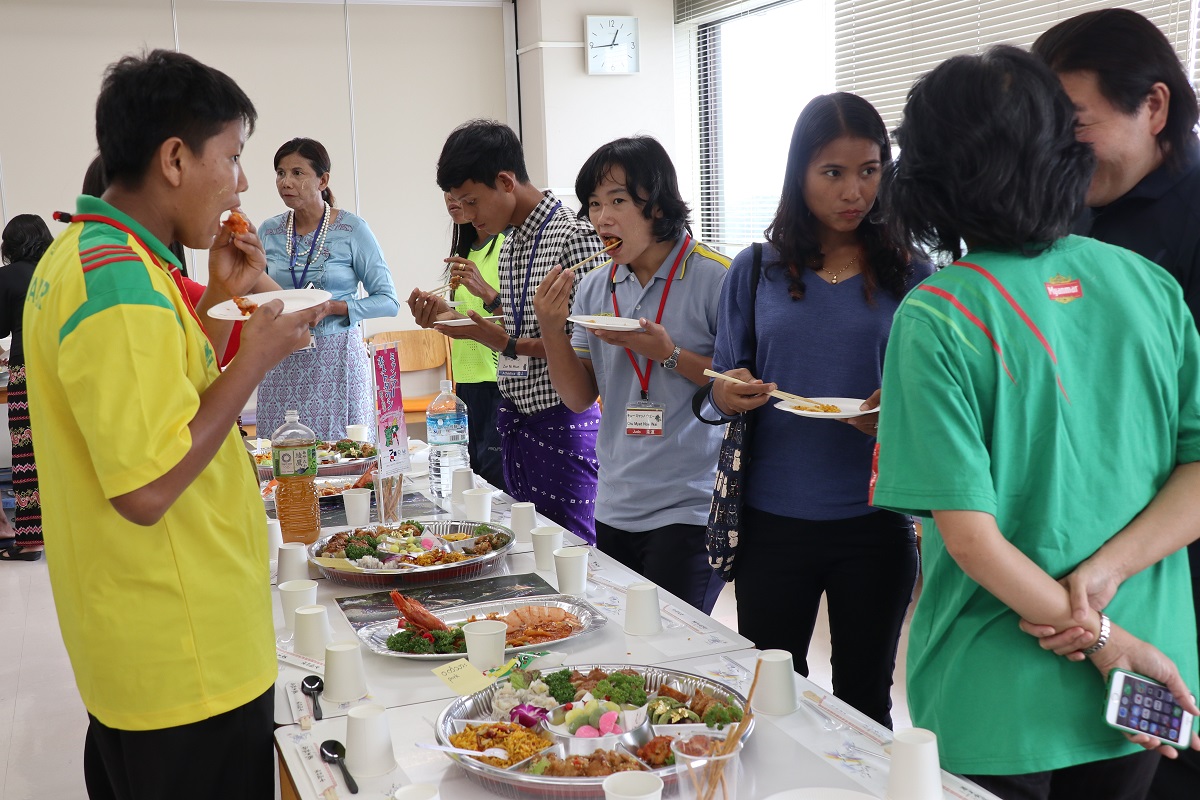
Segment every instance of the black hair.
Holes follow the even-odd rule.
[[[666,150],[655,138],[647,135],[618,139],[603,145],[591,155],[580,169],[575,184],[575,192],[582,206],[577,216],[582,219],[588,219],[589,198],[609,175],[614,167],[621,167],[625,173],[625,186],[646,219],[653,220],[652,231],[658,242],[677,239],[685,229],[690,232],[689,209],[680,192],[675,168]],[[662,215],[655,217],[656,210]]]
[[[201,154],[207,142],[229,123],[241,120],[252,133],[258,115],[251,101],[230,77],[184,54],[157,49],[141,57],[126,56],[107,68],[96,107],[96,134],[100,154],[109,181],[132,187],[139,186],[157,151],[168,138],[179,137],[195,154]]]
[[[102,196],[109,184],[101,157],[97,154],[86,169],[81,190],[82,194],[93,196],[98,198]]]
[[[27,262],[36,265],[53,240],[52,236],[45,222],[40,216],[33,214],[19,214],[10,219],[0,235],[0,260],[7,264],[19,262]]]
[[[1170,95],[1166,125],[1156,136],[1166,164],[1172,169],[1181,168],[1188,151],[1196,146],[1195,130],[1200,113],[1196,95],[1175,51],[1163,33],[1145,17],[1129,9],[1109,8],[1085,13],[1059,23],[1042,34],[1033,44],[1032,51],[1056,73],[1095,72],[1101,95],[1126,115],[1134,115],[1146,101],[1153,85],[1160,82],[1167,86]]]
[[[901,151],[898,159],[885,173],[880,197],[894,235],[925,242],[959,259],[963,240],[970,247],[1035,254],[1068,233],[1082,206],[1096,161],[1089,145],[1075,141],[1074,108],[1055,74],[1033,55],[1011,46],[995,46],[979,56],[956,56],[919,79],[910,90],[901,125],[894,134]]]
[[[803,270],[820,270],[824,262],[816,221],[804,200],[807,169],[820,150],[834,140],[846,136],[866,139],[879,146],[881,165],[887,165],[891,159],[890,144],[886,128],[879,114],[869,102],[854,94],[839,92],[813,98],[800,113],[792,134],[780,201],[774,218],[763,234],[776,249],[789,275],[788,293],[796,300],[802,299],[805,291]],[[890,237],[880,218],[877,200],[856,229],[856,236],[864,249],[866,258],[862,266],[865,293],[868,301],[875,286],[881,286],[897,298],[903,297],[911,269],[911,253]]]
[[[477,119],[464,123],[451,132],[444,144],[437,163],[436,183],[445,192],[471,181],[494,188],[498,174],[503,171],[513,172],[518,182],[528,183],[529,179],[521,143],[514,131],[508,126],[493,120]]]
[[[285,143],[276,151],[273,161],[273,168],[277,170],[282,159],[290,154],[298,154],[306,160],[319,178],[331,171],[331,160],[327,150],[319,141],[310,138],[296,137]],[[334,195],[328,185],[321,193],[322,200],[331,206],[335,205]]]

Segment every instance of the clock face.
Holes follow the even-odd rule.
[[[585,56],[587,60],[587,69],[590,74],[623,74],[639,72],[640,46],[637,18],[628,16],[588,16],[586,22]]]

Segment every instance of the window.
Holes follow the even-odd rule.
[[[792,129],[802,108],[813,96],[834,91],[834,45],[833,0],[792,0],[696,27],[699,153],[698,158],[699,236],[704,242],[732,254],[761,238],[777,207]]]

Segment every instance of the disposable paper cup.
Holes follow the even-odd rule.
[[[365,442],[369,441],[369,425],[346,425],[346,437],[357,442]]]
[[[481,620],[467,623],[462,626],[465,638],[468,659],[471,665],[482,672],[503,663],[507,624],[499,620]]]
[[[474,488],[474,474],[469,467],[461,467],[455,469],[452,474],[452,492],[451,497],[452,503],[458,504],[462,504],[464,501],[463,493],[467,490]]]
[[[295,634],[293,649],[295,653],[319,660],[324,658],[326,645],[329,639],[329,633],[327,609],[320,605],[299,606],[294,613],[295,618],[294,627]]]
[[[662,632],[662,624],[658,588],[655,584],[647,582],[631,583],[627,588],[624,630],[629,635],[653,635]]]
[[[627,771],[614,773],[605,778],[602,784],[606,800],[660,800],[664,786],[662,778],[651,773]]]
[[[563,529],[556,526],[544,526],[531,529],[531,538],[535,559],[535,566],[537,570],[547,571],[555,570],[555,562],[553,554],[555,550],[561,548],[563,543]]]
[[[301,542],[285,542],[278,547],[277,581],[281,583],[294,580],[305,580],[309,578],[307,545]]]
[[[578,597],[586,594],[586,579],[588,558],[590,551],[587,547],[568,546],[558,548],[553,551],[553,556],[559,593]]]
[[[346,488],[342,493],[347,522],[349,526],[359,527],[367,525],[370,521],[370,510],[372,489],[366,488]]]
[[[511,505],[511,516],[510,527],[514,531],[517,542],[531,542],[530,532],[536,525],[536,512],[534,503],[524,502],[518,502]]]
[[[796,689],[793,656],[789,651],[778,649],[769,649],[761,652],[758,657],[759,667],[758,685],[752,703],[752,708],[755,712],[770,715],[789,715],[798,708],[799,702]]]
[[[284,620],[284,628],[289,632],[294,631],[294,618],[296,609],[302,606],[311,606],[316,604],[316,597],[317,585],[316,581],[308,579],[285,581],[277,586]]]
[[[323,697],[334,703],[347,703],[363,698],[367,693],[363,663],[359,643],[347,640],[328,644],[325,649],[325,665]]]
[[[277,561],[279,548],[283,543],[281,527],[279,521],[275,519],[267,518],[267,525],[268,559]]]
[[[723,743],[722,737],[700,734],[685,740],[681,738],[674,739],[671,746],[675,757],[679,800],[709,800],[715,796],[727,800],[738,800],[741,773],[740,756],[742,745],[740,741],[735,743],[730,753],[720,756],[689,756],[684,750],[689,742],[696,740]],[[711,784],[721,787],[714,796],[708,788]]]
[[[397,765],[385,711],[382,706],[372,704],[353,707],[347,713],[346,755],[345,764],[350,773],[357,778],[381,776],[395,769]]]
[[[393,800],[440,800],[440,796],[438,786],[431,784],[414,784],[398,788],[392,795]]]
[[[895,732],[893,741],[891,763],[886,797],[890,800],[941,800],[943,793],[936,735],[930,730],[914,728]]]
[[[488,488],[472,488],[463,492],[463,499],[465,507],[466,519],[474,522],[489,523],[491,519],[491,510],[492,490]]]

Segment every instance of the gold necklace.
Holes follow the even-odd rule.
[[[857,262],[857,257],[853,257],[848,263],[835,273],[831,272],[823,264],[820,269],[832,277],[831,278],[830,283],[836,285],[838,282],[838,277]]]

